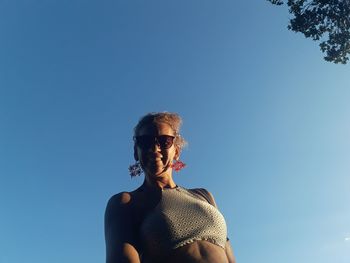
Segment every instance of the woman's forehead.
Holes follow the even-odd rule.
[[[173,130],[169,124],[165,123],[150,123],[152,124],[147,124],[143,126],[142,126],[137,135],[139,136],[144,135],[175,135]]]

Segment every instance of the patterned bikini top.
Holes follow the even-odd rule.
[[[162,195],[160,200],[156,207],[146,216],[141,226],[140,231],[141,241],[145,251],[157,251],[156,254],[165,254],[172,250],[193,242],[200,240],[205,240],[224,248],[227,238],[227,229],[225,219],[218,209],[206,201],[205,195],[202,189],[190,190],[180,187],[162,190]],[[198,196],[198,191],[202,198]]]

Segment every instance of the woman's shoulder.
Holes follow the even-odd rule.
[[[109,198],[107,205],[107,206],[111,206],[115,207],[118,206],[122,206],[129,203],[131,199],[131,193],[129,192],[121,192],[116,194],[115,194]]]
[[[119,193],[118,193],[111,196],[108,201],[107,204],[105,212],[105,217],[106,221],[112,221],[115,223],[123,221],[127,220],[131,220],[134,214],[135,208],[135,201],[133,197],[133,193],[131,192],[124,191]]]
[[[105,220],[109,222],[116,221],[117,217],[119,219],[122,214],[124,216],[130,213],[127,212],[131,209],[128,209],[131,198],[129,193],[127,192],[121,192],[116,194],[115,194],[109,198],[105,211]]]
[[[134,208],[138,208],[138,206],[143,202],[141,201],[145,199],[142,192],[139,187],[137,189],[130,191],[123,191],[116,194],[115,194],[109,198],[107,205],[107,209],[118,210],[122,209],[125,210],[134,210]]]
[[[138,188],[132,191],[123,191],[113,195],[109,198],[108,203],[109,204],[115,206],[122,206],[126,204],[130,203],[134,196],[138,194],[140,192],[140,188]]]
[[[190,189],[186,189],[190,192],[195,195],[200,197],[206,201],[210,204],[216,207],[215,199],[214,198],[211,192],[209,191],[205,188],[192,188]]]

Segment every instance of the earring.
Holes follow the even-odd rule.
[[[140,176],[143,171],[142,169],[139,161],[136,161],[136,163],[132,165],[130,165],[128,169],[129,171],[130,176],[132,177],[136,176]]]
[[[175,160],[175,162],[170,166],[177,172],[184,168],[185,166],[186,168],[186,164],[179,160]]]

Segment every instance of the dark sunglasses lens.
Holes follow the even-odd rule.
[[[165,135],[163,135],[158,137],[157,138],[158,142],[161,148],[167,149],[171,147],[173,144],[174,137]]]
[[[145,149],[147,149],[151,147],[154,143],[154,137],[150,136],[137,136],[136,139],[137,144],[140,148]]]
[[[173,144],[174,137],[173,136],[163,135],[155,137],[151,136],[143,135],[145,136],[137,136],[136,138],[136,142],[139,147],[143,149],[148,149],[154,145],[157,142],[160,148],[165,149],[166,149],[170,148]]]

